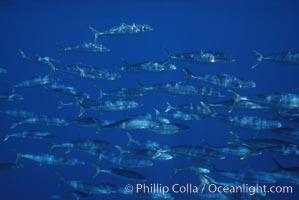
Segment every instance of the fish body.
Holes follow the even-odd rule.
[[[218,115],[218,117],[219,117],[225,121],[235,126],[236,126],[253,129],[257,130],[276,129],[281,127],[282,125],[279,121],[263,119],[258,117],[252,116],[241,115],[237,116],[226,116]]]
[[[9,138],[14,137],[24,138],[39,139],[50,139],[54,138],[54,135],[50,134],[52,133],[38,131],[34,130],[29,130],[31,131],[25,131],[16,133],[8,134],[4,139],[4,141],[7,141]]]
[[[223,73],[219,74],[214,74],[198,75],[194,75],[188,68],[184,67],[183,70],[186,74],[186,79],[198,80],[215,86],[220,87],[234,89],[239,88],[237,89],[244,88],[255,88],[256,86],[256,84],[252,81],[247,80],[231,75]]]
[[[80,52],[97,53],[109,52],[112,51],[108,48],[102,45],[94,43],[89,43],[83,42],[85,43],[81,44],[71,47],[66,47],[61,45],[57,45],[60,47],[60,51],[62,52],[75,51]]]
[[[174,65],[167,62],[169,61],[163,62],[154,62],[150,61],[146,62],[140,63],[129,65],[129,64],[126,66],[120,69],[126,72],[140,72],[138,71],[153,72],[170,71],[176,70],[178,68]]]
[[[252,68],[254,68],[258,65],[264,60],[271,60],[273,61],[285,63],[298,65],[299,63],[299,52],[291,52],[275,54],[269,56],[265,56],[259,52],[255,51],[252,52],[257,56],[257,63],[252,66]]]
[[[33,79],[27,80],[25,81],[15,85],[14,87],[16,88],[23,87],[28,87],[41,86],[53,83],[59,80],[58,78],[51,78],[51,77],[47,75],[48,76],[42,77],[40,76],[32,78]]]
[[[178,59],[195,62],[211,63],[226,62],[234,62],[235,60],[233,57],[224,53],[215,51],[210,51],[198,50],[200,51],[195,51],[172,55],[168,50],[167,52],[170,60],[171,59]]]
[[[46,164],[53,165],[65,165],[70,166],[79,165],[83,165],[86,163],[77,159],[69,159],[57,157],[53,155],[47,154],[20,154],[20,152],[17,156],[17,159],[22,158],[26,158],[32,160],[41,164],[42,165]]]

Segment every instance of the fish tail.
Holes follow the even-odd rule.
[[[264,56],[259,52],[254,50],[253,52],[256,56],[257,57],[257,61],[256,64],[255,64],[250,68],[254,68],[261,63],[264,58]]]
[[[94,43],[96,44],[98,42],[100,34],[101,35],[103,35],[103,33],[99,32],[94,28],[90,26],[88,26],[89,30],[91,30],[94,35]]]
[[[164,112],[170,112],[168,111],[176,109],[176,107],[173,107],[170,103],[166,101],[167,106]]]
[[[154,108],[155,114],[157,116],[161,115],[160,114],[160,111],[159,110]]]
[[[134,141],[133,137],[132,136],[129,132],[126,132],[126,133],[128,137],[128,142],[126,146],[130,146]]]
[[[182,172],[182,169],[176,168],[174,168],[174,172],[173,176],[177,175],[181,170]]]
[[[272,159],[277,167],[279,168],[277,169],[288,170],[286,168],[279,163],[276,159],[272,158]]]
[[[48,143],[50,146],[50,151],[49,149],[50,153],[56,146],[56,144],[52,142],[48,142]]]
[[[167,61],[170,61],[173,57],[173,56],[170,51],[166,48],[164,48],[165,53],[166,51],[167,57]]]
[[[25,53],[23,53],[25,52],[20,49],[18,49],[19,53],[21,54],[22,60],[27,59],[27,57]]]
[[[64,107],[65,105],[63,101],[59,101],[59,106],[58,104],[57,109],[60,109]]]
[[[60,182],[61,183],[65,183],[66,182],[66,178],[63,176],[58,172],[56,172],[56,176],[59,178]]]
[[[17,153],[15,163],[18,163],[19,159],[22,155],[21,153]]]
[[[229,143],[227,144],[232,144],[239,143],[240,142],[240,138],[239,135],[238,135],[232,131],[229,131],[230,134],[234,137],[234,141],[227,142]]]
[[[235,92],[231,90],[228,90],[228,91],[232,96],[235,103],[233,104],[240,102],[241,101],[245,101],[250,100],[246,97],[242,96]]]
[[[250,150],[249,152],[244,154],[244,155],[239,159],[244,160],[252,156],[256,153],[258,152],[258,150],[254,148],[253,147],[246,144],[241,144],[246,147]]]
[[[3,141],[7,141],[11,136],[12,135],[6,135]]]
[[[140,81],[137,81],[138,85],[139,85],[143,88],[142,89],[146,91],[146,90],[150,90],[153,88],[151,87],[146,87],[144,83]]]
[[[187,67],[183,67],[182,71],[184,72],[186,76],[185,77],[183,80],[184,81],[190,80],[194,75],[192,73]]]
[[[96,90],[99,92],[99,96],[98,99],[104,98],[103,97],[105,94],[100,88],[95,85]]]
[[[12,123],[12,126],[11,124],[10,129],[14,129],[15,128],[19,125],[23,123],[20,122],[15,122],[17,123]]]
[[[114,145],[115,148],[119,151],[120,155],[121,155],[128,152],[129,151],[124,150],[121,146],[117,145]]]
[[[100,167],[98,165],[94,164],[93,165],[96,169],[96,171],[92,178],[93,178],[93,179],[97,177],[101,171]]]
[[[78,102],[79,108],[79,112],[78,117],[80,117],[84,114],[85,110],[81,102],[77,97],[76,100],[77,104]]]
[[[65,52],[66,50],[65,51],[65,46],[59,43],[56,43],[56,45],[59,49],[59,53],[61,54]]]

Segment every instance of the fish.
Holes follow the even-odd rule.
[[[217,114],[216,117],[225,121],[226,122],[230,123],[232,125],[240,127],[252,129],[257,130],[270,130],[280,128],[282,127],[282,125],[279,121],[266,119],[260,118],[261,117],[243,115],[227,116],[219,114]]]
[[[75,158],[68,159],[66,158],[57,157],[53,155],[47,154],[26,154],[18,153],[16,162],[17,160],[18,162],[19,158],[26,158],[34,161],[40,163],[40,166],[47,164],[48,165],[63,165],[70,166],[81,165],[85,165],[85,161],[81,161]]]
[[[10,134],[6,135],[6,138],[5,136],[4,141],[7,141],[9,138],[14,137],[24,138],[39,139],[53,139],[54,137],[54,135],[48,132],[43,132],[35,130],[31,130],[27,131],[24,131]]]
[[[188,156],[200,158],[209,159],[225,159],[225,156],[221,153],[220,152],[206,146],[202,146],[184,145],[177,145],[175,146],[171,146],[168,150],[167,148],[166,152]],[[164,149],[163,151],[165,151]]]
[[[62,46],[64,45],[57,44],[60,49],[60,52],[65,52],[74,51],[81,52],[94,53],[99,53],[108,52],[112,51],[108,48],[102,45],[97,45],[99,44],[88,42],[90,43],[85,42],[84,43],[76,45],[77,46],[68,47]]]
[[[22,59],[24,60],[28,60],[34,63],[47,65],[50,66],[51,70],[51,72],[54,72],[56,70],[56,66],[59,62],[58,60],[51,58],[47,56],[46,57],[42,57],[38,55],[32,56],[33,57],[28,57],[24,52],[24,51],[20,49],[18,50],[21,55]]]
[[[220,97],[224,97],[224,96],[221,92],[214,89],[215,88],[196,86],[186,84],[183,82],[171,82],[159,84],[155,84],[151,86],[145,86],[143,83],[139,82],[137,83],[145,90],[156,90],[172,94],[186,95],[195,96],[207,96]]]
[[[165,49],[167,54],[168,54],[168,59],[178,59],[195,62],[205,63],[209,63],[228,62],[234,62],[235,60],[233,57],[224,53],[215,51],[206,51],[202,50],[189,52],[178,54],[172,54],[168,51],[170,50]]]
[[[98,31],[94,28],[90,26],[88,27],[93,33],[95,37],[94,42],[95,43],[97,43],[99,38],[99,36],[106,35],[124,35],[137,34],[149,31],[152,31],[153,29],[152,27],[146,24],[134,24],[136,23],[130,24],[123,23],[119,26],[113,27],[105,31],[100,32]]]
[[[132,129],[146,129],[153,132],[163,134],[172,134],[185,130],[189,129],[189,127],[185,125],[176,123],[170,123],[168,119],[162,118],[157,118],[153,117],[150,115],[141,115],[139,116],[127,118],[105,126],[102,127],[105,128],[111,128]]]
[[[264,55],[257,51],[253,51],[257,58],[257,62],[251,67],[253,68],[257,67],[263,60],[271,60],[273,61],[285,63],[298,65],[299,63],[299,52],[291,52],[291,51],[284,53],[275,54],[268,56],[265,57]]]
[[[22,119],[27,118],[33,117],[36,115],[32,112],[31,112],[23,110],[1,110],[0,113],[3,114],[4,114],[10,117],[17,118],[24,118]]]
[[[77,99],[77,103],[79,104],[80,109],[79,116],[82,116],[85,112],[86,110],[90,110],[109,111],[121,111],[126,110],[135,109],[142,106],[142,103],[139,102],[134,100],[124,99],[115,99],[105,100],[100,102],[96,102],[91,100],[79,99]]]
[[[272,130],[273,131],[278,134],[284,136],[292,138],[299,138],[299,129],[294,128],[282,127],[281,128]]]
[[[66,153],[70,153],[70,152],[75,150],[80,151],[84,151],[89,153],[93,155],[95,155],[100,151],[105,149],[109,144],[109,143],[103,140],[99,140],[95,139],[91,140],[92,139],[84,139],[86,140],[80,139],[75,140],[70,142],[60,144],[50,143],[51,145],[51,150],[55,148],[64,148],[68,149],[64,152]]]
[[[16,101],[20,101],[24,99],[25,98],[21,95],[14,92],[16,91],[12,90],[11,93],[8,93],[0,94],[0,102],[2,101],[11,102]]]
[[[140,168],[149,167],[153,166],[154,163],[150,160],[147,160],[141,157],[134,156],[128,155],[108,155],[100,154],[99,159],[100,160],[104,159],[116,165],[118,165],[125,168]]]
[[[254,184],[259,183],[272,184],[277,182],[277,180],[268,172],[252,170],[234,171],[226,171],[215,169],[212,171],[216,173],[231,179],[237,181],[249,183],[253,183]]]
[[[289,167],[287,168],[281,165],[277,160],[273,159],[273,160],[277,167],[277,168],[278,169],[271,172],[270,171],[270,175],[274,178],[281,181],[287,182],[287,183],[299,185],[298,167]],[[290,189],[292,190],[292,188],[287,188]]]
[[[264,147],[257,149],[258,151],[262,151],[274,153],[285,156],[298,158],[299,156],[299,149],[298,145],[294,144],[281,144],[283,145],[279,145]]]
[[[24,81],[20,83],[13,86],[14,88],[27,87],[43,86],[49,84],[54,83],[58,81],[59,81],[59,79],[54,77],[53,78],[48,75],[43,77],[41,76],[37,76],[32,78],[32,79]]]
[[[189,80],[189,79],[201,81],[206,83],[209,84],[219,87],[234,89],[249,88],[254,88],[256,87],[256,83],[252,81],[247,80],[231,75],[223,73],[219,74],[211,74],[199,75],[195,75],[186,67],[184,67],[183,70],[184,71],[186,75],[185,80]]]
[[[93,178],[97,177],[99,174],[100,173],[104,173],[119,177],[124,178],[128,180],[139,181],[144,182],[148,179],[146,177],[141,174],[134,171],[124,169],[112,168],[107,169],[103,169],[98,166],[96,166],[96,172]]]
[[[266,94],[260,94],[253,96],[255,97],[250,97],[242,96],[235,92],[231,90],[228,90],[232,95],[235,102],[236,103],[242,101],[253,101],[251,102],[266,104],[277,109],[298,109],[299,107],[299,96],[298,94],[286,93]]]
[[[120,74],[101,68],[96,67],[91,65],[80,63],[76,64],[74,64],[66,66],[63,66],[56,68],[56,71],[60,71],[65,72],[71,74],[77,75],[84,78],[94,79],[105,80],[115,80],[120,78],[121,77]]]
[[[103,98],[104,96],[115,97],[125,98],[140,97],[147,95],[147,92],[143,89],[139,89],[123,88],[116,90],[105,92],[97,88],[100,94],[99,97],[99,99]]]
[[[58,173],[55,174],[59,177],[60,181],[64,183],[70,187],[74,190],[82,193],[90,195],[101,194],[110,194],[117,193],[118,189],[120,189],[116,186],[108,183],[102,183],[98,184],[80,181],[78,180],[69,180],[64,177]]]
[[[45,87],[45,88],[56,93],[61,94],[68,96],[70,96],[76,98],[85,99],[89,99],[91,98],[89,94],[79,91],[75,88],[70,86],[66,86],[61,84],[54,83],[46,86]]]
[[[126,62],[126,66],[122,67],[121,68],[122,71],[129,72],[138,72],[142,71],[149,72],[154,72],[169,71],[173,71],[177,69],[177,68],[174,64],[170,64],[168,60],[163,62],[158,62],[148,61],[140,63],[132,64],[130,64]]]
[[[52,117],[44,115],[39,115],[41,116],[36,116],[24,119],[24,120],[18,122],[14,122],[11,126],[10,129],[14,129],[16,127],[23,124],[33,124],[44,125],[51,126],[49,125],[56,126],[67,126],[70,124],[65,119]]]

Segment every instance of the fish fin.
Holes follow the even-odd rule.
[[[172,59],[172,55],[170,51],[166,48],[164,48],[165,53],[166,51],[167,56],[167,60],[171,60]]]
[[[279,168],[277,169],[286,170],[286,168],[279,163],[276,159],[272,158],[272,159],[277,167]]]
[[[93,41],[94,44],[98,43],[99,37],[99,36],[103,34],[99,32],[94,28],[90,26],[88,26],[89,30],[91,30],[94,35],[94,43]]]
[[[15,128],[19,125],[23,123],[20,122],[14,122],[16,123],[12,123],[12,126],[11,124],[10,129],[14,129]]]
[[[102,99],[105,94],[100,88],[95,85],[94,86],[99,93],[98,101],[99,99],[100,101],[101,97]]]
[[[228,90],[228,91],[232,96],[235,103],[237,103],[241,101],[248,101],[249,99],[247,97],[239,95],[239,94],[231,90]]]
[[[161,115],[160,114],[160,111],[154,108],[155,114],[157,116]]]
[[[27,59],[28,58],[24,52],[25,51],[23,51],[20,49],[18,49],[19,53],[21,54],[22,60]]]
[[[167,106],[164,112],[170,112],[168,111],[172,110],[176,109],[176,107],[173,107],[170,103],[166,101],[165,104],[166,102]]]
[[[65,52],[65,46],[59,43],[56,43],[56,45],[59,49],[59,53],[61,54]]]
[[[183,82],[190,80],[194,75],[192,73],[187,67],[183,67],[182,71],[185,73],[185,79],[184,77]]]
[[[102,127],[101,126],[97,126],[96,133],[97,134],[101,133],[102,131]]]
[[[181,170],[182,172],[182,169],[176,168],[174,168],[174,171],[173,176],[177,175]]]
[[[3,140],[3,141],[7,141],[11,136],[12,135],[6,135],[4,139]]]
[[[58,172],[56,170],[56,173],[55,173],[58,178],[59,178],[60,184],[58,185],[61,185],[61,183],[64,183],[68,180]]]
[[[19,159],[20,158],[22,154],[21,153],[17,153],[15,163],[18,163]]]
[[[49,146],[50,144],[50,148],[49,152],[52,152],[53,150],[56,146],[56,144],[52,142],[48,142]]]
[[[259,52],[254,50],[253,53],[256,55],[257,59],[256,65],[255,63],[251,68],[254,68],[261,63],[264,58],[262,54]]]
[[[122,147],[118,145],[114,145],[114,146],[120,153],[120,155],[125,154],[123,153],[128,153],[128,151],[123,149]]]
[[[246,144],[241,144],[244,146],[248,148],[249,150],[250,148],[250,152],[244,154],[244,155],[239,159],[244,160],[254,155],[254,153],[257,153],[257,150],[251,146]]]
[[[128,132],[126,132],[126,133],[128,137],[128,142],[126,146],[130,146],[130,144],[134,142],[132,135]]]
[[[58,104],[57,109],[60,109],[64,107],[65,105],[63,101],[59,101],[59,106]]]
[[[227,144],[232,144],[239,143],[240,142],[240,138],[239,135],[238,135],[232,131],[229,131],[230,134],[234,137],[234,141],[227,142],[229,143]]]
[[[105,128],[111,128],[116,126],[131,119],[132,118],[126,118],[126,119],[115,122],[112,123],[101,127]]]
[[[77,104],[78,102],[79,108],[79,112],[78,117],[81,117],[85,112],[85,110],[83,106],[81,101],[77,98],[76,99]]]
[[[69,154],[72,150],[71,149],[67,149],[65,152],[65,154]]]
[[[97,177],[101,171],[100,167],[98,165],[94,164],[93,163],[93,167],[97,168],[96,169],[96,171],[92,178],[93,178],[93,179]]]

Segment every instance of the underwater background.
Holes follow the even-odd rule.
[[[294,0],[232,1],[177,1],[159,0],[148,1],[144,0],[110,1],[10,1],[2,0],[0,4],[1,38],[1,58],[0,67],[7,69],[8,74],[1,74],[0,93],[9,92],[14,85],[38,75],[48,75],[50,68],[21,59],[18,49],[22,49],[26,54],[46,56],[57,59],[63,64],[83,63],[114,71],[119,71],[125,60],[130,64],[152,60],[162,61],[167,59],[166,48],[172,53],[188,52],[201,49],[224,52],[234,57],[237,61],[229,63],[193,63],[173,60],[177,67],[177,71],[128,73],[121,72],[121,78],[114,81],[93,79],[88,79],[60,72],[54,73],[60,83],[72,86],[91,95],[96,100],[100,94],[97,88],[107,91],[123,88],[140,88],[138,81],[146,85],[184,80],[185,75],[181,70],[185,65],[195,74],[227,73],[256,82],[256,88],[236,90],[243,96],[259,94],[270,94],[279,92],[298,93],[294,88],[299,86],[299,66],[265,60],[254,69],[250,68],[256,61],[253,50],[268,54],[298,50],[298,36],[299,2]],[[51,153],[61,157],[74,157],[85,161],[86,165],[68,166],[40,165],[30,160],[20,159],[23,167],[9,171],[0,171],[1,199],[51,199],[52,194],[60,194],[71,189],[60,181],[56,174],[58,172],[67,178],[89,182],[108,182],[121,187],[135,182],[102,173],[94,179],[96,157],[82,152],[75,151],[66,155],[62,149],[55,149]],[[201,120],[180,122],[191,128],[175,134],[159,134],[144,130],[129,130],[135,140],[144,141],[148,139],[167,145],[178,145],[182,144],[199,145],[205,143],[215,146],[223,146],[234,139],[228,132],[233,131],[243,138],[263,137],[275,138],[275,133],[268,131],[259,131],[233,126],[213,117]],[[65,107],[57,110],[60,101],[71,102],[71,98],[55,94],[42,87],[19,88],[15,91],[23,96],[25,100],[12,102],[1,102],[0,110],[27,110],[38,114],[58,117],[70,120],[78,118],[79,107]],[[35,129],[51,132],[56,138],[50,142],[61,143],[77,139],[99,139],[107,141],[113,145],[119,145],[126,149],[128,138],[124,129],[105,129],[96,135],[96,129],[77,126],[62,127],[35,125],[23,125],[11,130],[10,125],[15,121],[1,114],[1,138],[12,132]],[[85,116],[116,121],[130,116],[148,113],[155,114],[154,109],[163,112],[168,101],[171,105],[198,103],[203,100],[200,96],[174,95],[150,90],[148,95],[137,98],[144,106],[132,110],[117,112],[86,111]],[[154,160],[154,166],[147,168],[139,168],[135,170],[147,177],[147,183],[156,183],[166,185],[191,183],[195,185],[201,184],[199,178],[190,171],[179,173],[174,176],[174,168],[181,168],[198,165],[197,161],[184,157],[176,157],[167,161]],[[106,30],[122,23],[150,24],[154,31],[133,35],[100,37],[100,43],[109,48],[111,52],[97,53],[59,52],[58,44],[69,46],[93,41],[95,35],[86,27],[91,26],[99,30]],[[230,171],[243,170],[271,171],[278,169],[272,159],[273,157],[286,167],[299,166],[298,157],[283,156],[271,153],[265,153],[242,160],[239,156],[229,155],[223,160],[212,160],[213,165],[218,169]],[[50,141],[18,138],[13,138],[0,144],[1,162],[13,162],[16,158],[17,153],[49,153]],[[279,181],[273,185],[293,185],[293,194],[267,194],[268,199],[299,199],[299,185]],[[144,199],[144,197],[119,194],[89,196],[87,199]],[[275,119],[276,115],[261,111],[234,110],[231,114],[245,114]],[[200,199],[200,195],[182,194],[174,195],[175,199]],[[209,103],[231,98],[228,92],[225,98],[208,97]],[[106,161],[99,161],[101,168],[110,168],[116,166]],[[229,181],[225,177],[215,174],[213,178],[220,181]],[[298,145],[298,140],[278,136],[278,137]],[[227,114],[227,110],[220,108],[221,112]]]

